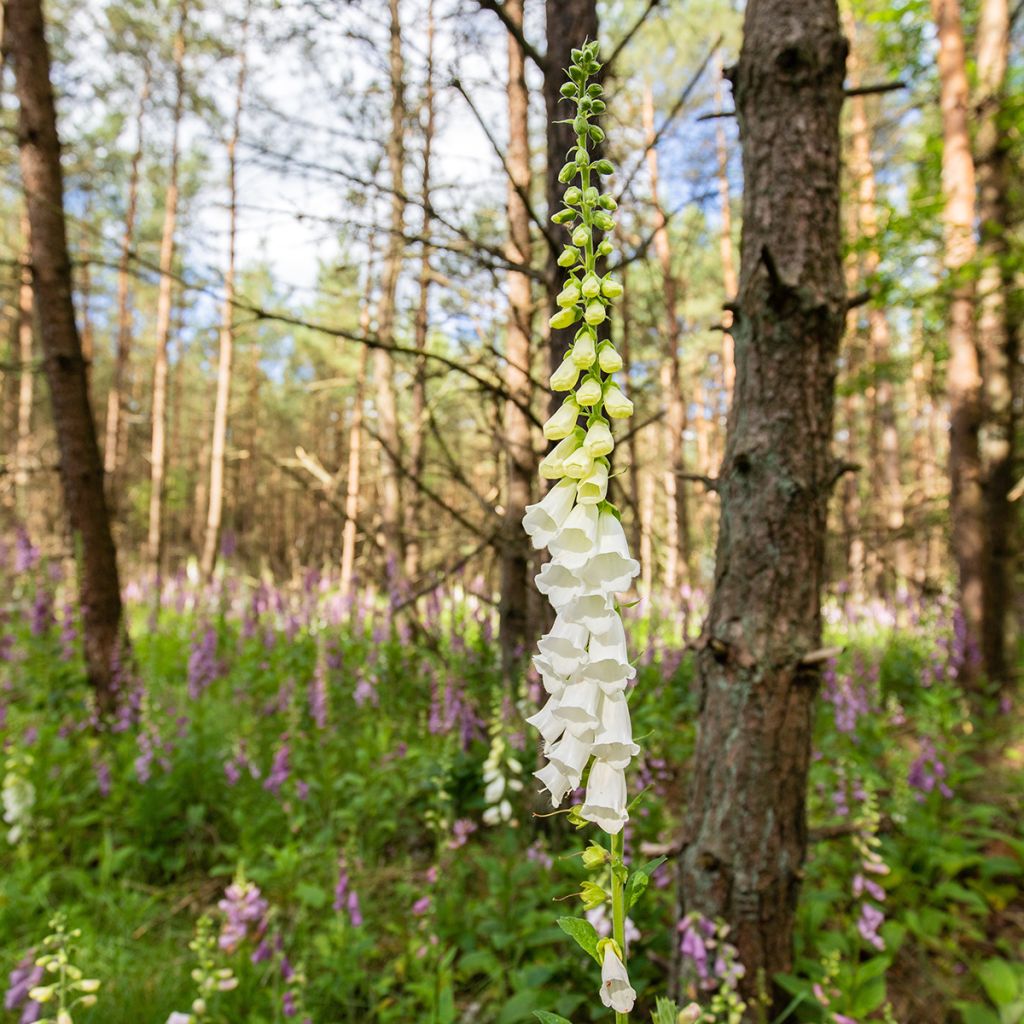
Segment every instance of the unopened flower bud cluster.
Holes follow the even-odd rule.
[[[571,237],[558,262],[570,273],[550,322],[553,329],[576,328],[573,343],[551,379],[552,389],[568,395],[544,426],[545,438],[558,442],[540,465],[541,476],[556,482],[542,501],[527,508],[523,526],[537,549],[547,548],[552,557],[537,577],[537,588],[548,597],[557,614],[552,630],[542,638],[534,662],[550,699],[529,721],[543,736],[548,764],[536,774],[558,806],[568,792],[578,788],[590,763],[586,795],[579,814],[614,836],[627,821],[625,770],[638,748],[633,741],[625,687],[634,676],[615,596],[629,588],[640,567],[630,554],[618,513],[607,500],[610,465],[608,458],[615,445],[609,420],[628,417],[634,408],[612,376],[622,368],[622,359],[610,341],[600,335],[611,303],[622,294],[622,284],[596,270],[597,260],[613,251],[607,236],[598,243],[597,236],[614,228],[615,198],[599,189],[600,179],[614,170],[608,160],[592,158],[591,146],[604,140],[603,130],[590,120],[605,110],[600,84],[587,82],[598,70],[596,43],[575,51],[562,96],[576,103],[576,116],[570,120],[578,137],[559,176],[563,183],[579,181],[564,192],[565,207],[551,218],[566,227]]]

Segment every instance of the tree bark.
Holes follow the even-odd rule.
[[[243,24],[235,106],[230,138],[227,145],[229,208],[228,252],[224,283],[224,295],[219,336],[219,353],[215,404],[210,447],[209,484],[209,500],[200,570],[204,581],[212,576],[217,557],[223,512],[225,462],[230,400],[235,329],[234,318],[237,215],[237,161],[236,152],[239,139],[247,71],[248,9]]]
[[[144,119],[151,84],[152,66],[147,62],[136,117],[136,146],[130,165],[128,192],[117,277],[117,342],[111,384],[107,400],[104,452],[104,469],[107,480],[107,494],[112,514],[116,511],[120,491],[118,475],[123,433],[122,411],[130,364],[133,329],[129,264],[134,245],[140,175],[144,141]]]
[[[529,582],[530,544],[521,524],[524,512],[532,497],[537,465],[530,420],[524,410],[532,404],[531,368],[531,342],[533,311],[530,277],[522,271],[510,270],[507,275],[509,310],[506,347],[506,387],[509,395],[504,404],[504,427],[506,482],[505,516],[501,552],[501,574],[499,616],[499,634],[503,666],[509,677],[530,639],[530,594]],[[510,264],[529,265],[531,257],[530,217],[522,196],[529,194],[531,184],[528,116],[529,96],[525,72],[525,53],[512,33],[508,37],[508,93],[509,139],[506,160],[510,181],[506,192],[509,229],[508,256]],[[521,30],[523,21],[523,0],[506,0],[506,13]]]
[[[666,217],[658,196],[659,180],[658,156],[655,141],[653,97],[650,85],[645,83],[642,110],[655,226],[654,244],[661,271],[666,324],[664,353],[660,373],[660,382],[666,410],[663,426],[667,463],[663,478],[667,528],[665,587],[673,596],[678,596],[679,588],[690,581],[689,559],[690,547],[687,495],[680,476],[684,470],[683,441],[687,415],[680,377],[679,354],[681,341],[678,305],[678,283],[673,271]]]
[[[966,635],[965,662],[960,677],[969,688],[977,684],[983,614],[985,567],[987,553],[979,437],[983,408],[982,381],[974,329],[975,288],[970,271],[975,255],[975,170],[969,138],[969,98],[962,24],[957,0],[931,0],[938,33],[939,49],[938,59],[943,130],[942,181],[944,197],[944,258],[950,281],[947,382],[950,422],[949,468],[951,485],[950,509],[952,550],[959,574],[959,607]]]
[[[739,295],[734,326],[738,373],[723,466],[718,478],[721,507],[713,599],[697,659],[700,715],[682,866],[686,908],[728,920],[746,972],[740,988],[748,1002],[746,1021],[763,1019],[754,1001],[761,979],[770,990],[774,973],[791,969],[793,922],[807,840],[805,807],[813,706],[821,668],[802,659],[821,645],[820,593],[823,580],[828,497],[834,481],[832,441],[835,366],[846,307],[839,234],[839,129],[846,51],[835,0],[751,0],[746,9],[742,50],[733,77],[745,179]],[[772,992],[777,1013],[784,994]]]
[[[34,401],[35,368],[33,364],[34,320],[34,302],[32,276],[31,227],[26,213],[22,220],[22,234],[24,241],[24,249],[21,259],[18,299],[18,325],[17,329],[19,376],[14,467],[14,502],[16,513],[23,525],[27,525],[29,517],[29,473],[32,460],[32,416]]]
[[[390,20],[389,68],[392,97],[391,112],[391,127],[386,148],[391,182],[390,234],[387,247],[378,316],[378,336],[387,346],[394,342],[395,307],[404,246],[403,240],[405,208],[403,177],[405,158],[405,127],[404,66],[401,43],[400,0],[389,0]],[[403,569],[401,494],[398,468],[395,461],[400,457],[401,448],[394,380],[394,362],[389,350],[381,348],[374,351],[374,374],[379,437],[385,449],[381,455],[381,511],[382,545],[387,562],[386,571],[389,581],[396,582]]]
[[[39,0],[7,0],[4,50],[13,59],[19,111],[18,132],[21,172],[26,195],[30,227],[33,288],[37,302],[45,372],[49,386],[59,450],[59,466],[70,532],[77,564],[85,659],[88,677],[101,711],[109,711],[115,703],[118,665],[127,653],[116,554],[105,500],[103,470],[89,396],[85,365],[73,307],[72,278],[64,214],[61,157],[42,8]]]
[[[718,180],[720,203],[720,223],[719,240],[723,285],[726,303],[731,303],[737,295],[738,287],[733,254],[730,186],[728,175],[728,153],[723,120],[719,118],[716,122],[716,147],[718,166]],[[723,380],[727,410],[731,405],[735,376],[734,340],[732,334],[733,314],[730,308],[723,311]],[[723,72],[720,59],[717,64],[716,101],[720,111],[722,107],[721,83]]]
[[[170,156],[159,262],[160,277],[157,308],[151,419],[151,455],[149,511],[147,539],[147,555],[157,581],[155,592],[159,601],[163,537],[163,505],[166,457],[166,443],[168,392],[168,345],[171,327],[173,286],[172,276],[175,250],[175,238],[179,185],[179,158],[180,128],[184,107],[184,64],[187,3],[182,0],[178,10],[178,23],[174,40],[174,63],[175,95]]]
[[[1007,126],[1003,124],[1010,29],[1008,0],[983,0],[977,32],[977,89],[975,97],[975,153],[980,231],[980,268],[977,287],[977,343],[983,371],[984,409],[979,448],[985,524],[987,529],[981,649],[984,671],[989,682],[1000,688],[1008,682],[1012,664],[1008,647],[1008,623],[1013,591],[1016,522],[1015,505],[1008,496],[1015,482],[1016,383],[1019,337],[1012,319],[1014,282],[1010,259],[1012,216],[1009,199],[1011,171]]]

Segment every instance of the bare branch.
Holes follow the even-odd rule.
[[[655,9],[660,6],[662,0],[648,0],[648,4],[632,26],[618,42],[604,62],[604,71],[606,75],[612,75],[615,62],[621,53],[646,22]]]
[[[509,15],[503,3],[498,0],[476,0],[480,9],[492,11],[500,20],[508,32],[516,41],[525,53],[543,73],[548,74],[548,62],[546,56],[541,54],[526,38],[522,30]]]
[[[897,80],[892,82],[882,83],[875,83],[848,87],[844,89],[844,96],[848,98],[850,97],[880,94],[901,90],[907,87],[907,83],[901,80]]]

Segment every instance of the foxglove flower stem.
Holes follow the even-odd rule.
[[[625,885],[623,878],[625,873],[624,858],[624,833],[620,831],[610,837],[612,889],[612,934],[622,953],[623,966],[628,966],[628,957],[625,938],[626,909],[625,904]],[[627,1024],[628,1014],[616,1011],[615,1016],[616,1024]]]

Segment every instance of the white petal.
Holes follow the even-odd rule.
[[[582,566],[596,551],[597,534],[599,515],[596,506],[577,504],[565,519],[561,528],[548,545],[553,556],[570,568]]]
[[[626,808],[626,788],[623,770],[612,766],[607,762],[599,759],[593,763],[588,781],[585,800],[580,812],[582,817],[595,823],[606,832],[610,834],[617,834],[628,819]]]
[[[572,787],[569,780],[555,765],[549,763],[533,774],[551,795],[553,806],[557,807],[562,801],[565,795]]]
[[[565,721],[555,716],[554,712],[558,706],[558,701],[557,697],[551,697],[540,710],[525,720],[526,722],[538,730],[546,743],[552,743],[560,737],[565,727]]]
[[[566,722],[592,730],[596,729],[599,723],[598,710],[601,694],[599,687],[591,682],[581,682],[567,686],[560,699],[558,707],[553,710],[555,717]],[[580,730],[574,728],[573,733],[578,734]]]
[[[553,486],[541,502],[527,506],[523,521],[523,528],[531,538],[534,547],[539,549],[548,546],[563,524],[574,506],[576,486],[573,480],[564,480]]]
[[[590,633],[582,625],[570,622],[561,616],[557,616],[551,631],[539,641],[538,646],[541,652],[547,659],[558,676],[568,677],[580,669],[587,661],[586,649]]]
[[[612,598],[607,593],[599,592],[579,593],[570,600],[563,610],[566,618],[583,625],[593,633],[604,633],[614,628],[613,619],[618,615]]]
[[[566,732],[563,736],[551,749],[548,756],[552,764],[569,779],[573,786],[577,785],[588,760],[594,735],[591,730],[579,736]]]
[[[601,997],[603,1004],[619,1013],[629,1013],[634,1006],[636,995],[630,984],[625,966],[609,945],[605,947],[602,969]]]
[[[594,756],[606,761],[614,768],[626,768],[631,758],[639,753],[639,746],[633,742],[628,704],[623,694],[603,695],[600,707],[600,723],[593,747]]]
[[[580,579],[569,567],[557,560],[552,560],[545,564],[535,579],[538,591],[547,596],[553,607],[559,611],[581,593],[584,588]]]

